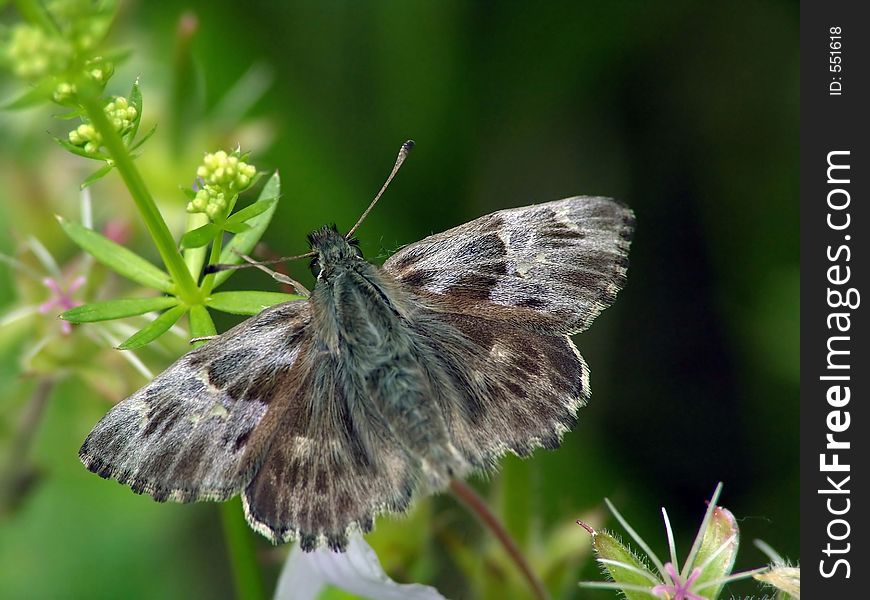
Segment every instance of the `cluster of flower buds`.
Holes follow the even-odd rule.
[[[188,203],[187,207],[187,211],[193,213],[205,213],[213,220],[226,211],[227,205],[226,196],[220,187],[208,184],[206,184],[197,191],[195,198]]]
[[[228,191],[240,191],[246,189],[250,184],[256,172],[256,168],[244,162],[234,153],[228,154],[222,150],[217,152],[206,154],[203,160],[203,164],[198,167],[196,174],[207,184],[219,186]]]
[[[123,134],[132,127],[138,114],[136,108],[124,97],[118,95],[105,106],[104,111],[114,129],[119,133]],[[102,137],[93,125],[89,123],[84,123],[68,133],[68,138],[71,144],[81,147],[89,154],[93,154],[98,151],[102,143]]]
[[[81,147],[89,154],[95,154],[99,149],[102,143],[102,138],[97,130],[89,123],[83,123],[73,130],[69,132],[68,137],[71,144]]]
[[[205,213],[213,220],[226,213],[229,202],[239,193],[251,185],[257,168],[244,162],[237,153],[229,154],[223,151],[206,154],[201,165],[196,170],[198,186],[195,197],[187,204],[187,211],[191,213]]]
[[[72,46],[62,38],[47,35],[42,28],[27,24],[19,24],[12,29],[6,48],[6,58],[16,76],[28,80],[38,80],[50,74],[64,70],[67,66],[72,55]]]
[[[130,104],[128,100],[122,96],[116,97],[105,106],[104,110],[111,124],[116,131],[123,134],[132,127],[138,114],[136,108]]]

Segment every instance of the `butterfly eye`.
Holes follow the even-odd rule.
[[[318,278],[320,274],[322,269],[318,258],[313,258],[310,264],[310,269],[314,277]]]

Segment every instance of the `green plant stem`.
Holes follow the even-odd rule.
[[[243,600],[262,600],[265,596],[249,528],[241,517],[242,508],[237,498],[220,505],[221,519],[234,580],[236,598]]]
[[[183,251],[184,260],[191,275],[195,280],[199,278],[208,248],[204,246],[196,248],[189,248]],[[188,215],[186,231],[191,231],[209,223],[209,218],[203,213],[192,213]]]
[[[537,600],[547,600],[549,596],[543,583],[534,572],[520,549],[507,530],[489,508],[486,503],[472,488],[461,481],[453,479],[450,485],[450,489],[454,496],[472,512],[481,522],[487,528],[494,534],[518,568],[531,589],[533,597]]]
[[[215,238],[212,243],[209,260],[209,264],[219,263],[222,247],[223,233],[221,230]],[[207,297],[213,290],[216,273],[211,273],[206,275],[202,284],[202,293],[203,297]]]
[[[120,136],[111,125],[98,96],[83,92],[81,99],[82,103],[92,124],[102,137],[103,143],[111,156],[135,203],[166,267],[175,282],[177,295],[188,304],[197,304],[201,302],[200,292],[175,244],[170,232]]]

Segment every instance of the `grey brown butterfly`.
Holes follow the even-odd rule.
[[[569,336],[585,330],[624,285],[634,220],[631,209],[605,197],[574,197],[542,204],[498,211],[400,249],[380,267],[365,261],[351,233],[342,236],[335,227],[323,227],[308,236],[316,284],[309,297],[273,306],[186,354],[146,386],[110,410],[85,440],[79,455],[88,469],[162,501],[224,500],[241,493],[249,525],[275,543],[298,539],[304,551],[323,546],[343,551],[351,532],[369,532],[378,513],[405,511],[416,494],[443,490],[452,479],[491,468],[508,451],[524,457],[537,447],[556,448],[589,397],[589,370]],[[411,146],[405,145],[390,179]]]

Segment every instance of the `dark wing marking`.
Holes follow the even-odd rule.
[[[350,532],[370,532],[375,515],[385,511],[400,512],[406,510],[421,479],[420,461],[406,450],[363,394],[358,394],[348,382],[341,359],[336,355],[323,351],[312,355],[312,368],[284,410],[280,428],[280,440],[276,437],[259,471],[244,491],[243,502],[247,519],[252,528],[276,543],[298,539],[303,550],[309,551],[324,544],[335,550],[345,550]]]
[[[403,283],[427,292],[447,295],[464,300],[470,313],[479,314],[488,305],[525,308],[532,328],[569,333],[585,330],[602,310],[612,303],[625,281],[628,250],[634,224],[633,212],[613,199],[600,197],[576,197],[537,205],[499,211],[404,247],[386,261],[383,268]]]
[[[421,358],[433,383],[432,389],[445,417],[453,445],[474,468],[494,468],[497,458],[509,451],[525,457],[536,447],[557,448],[563,434],[574,426],[578,409],[586,403],[589,395],[589,370],[573,343],[566,335],[535,332],[520,328],[508,322],[443,311],[443,305],[432,310],[420,310],[412,324]]]
[[[111,409],[94,428],[82,446],[79,455],[87,468],[103,477],[112,478],[129,485],[137,493],[145,492],[160,501],[223,500],[241,491],[252,477],[268,446],[269,438],[265,433],[274,431],[273,425],[257,428],[274,399],[293,391],[285,388],[292,379],[290,374],[306,338],[310,314],[308,301],[298,300],[271,307],[185,355],[146,386]]]

